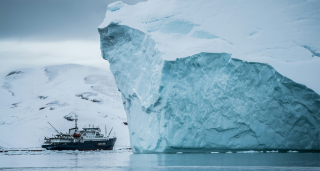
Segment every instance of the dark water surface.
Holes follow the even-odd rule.
[[[213,153],[165,154],[132,154],[132,152],[121,152],[54,152],[38,153],[40,152],[26,153],[0,154],[0,170],[84,170],[88,171],[93,170],[124,170],[128,171],[143,170],[184,170],[182,171],[195,170],[320,170],[320,153],[255,153],[251,154],[243,153],[233,153],[229,154],[225,153],[211,154]]]

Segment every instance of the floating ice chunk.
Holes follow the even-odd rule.
[[[298,151],[293,151],[295,150],[291,151],[293,150],[289,150],[288,153],[298,153]]]
[[[273,150],[271,151],[267,151],[267,153],[278,153],[278,150]]]
[[[220,152],[212,152],[210,153],[215,153],[215,154]]]
[[[237,153],[263,153],[263,151],[256,151],[251,150],[247,151],[237,151]]]

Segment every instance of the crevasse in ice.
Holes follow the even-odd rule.
[[[99,27],[102,57],[109,61],[111,70],[115,78],[119,90],[122,94],[123,102],[127,115],[130,137],[130,141],[133,151],[139,153],[226,150],[254,150],[275,149],[320,150],[320,96],[315,92],[304,85],[296,82],[280,74],[271,65],[255,62],[248,62],[233,58],[231,53],[217,53],[205,51],[167,61],[164,55],[169,54],[159,49],[159,39],[154,40],[154,36],[145,31],[122,24],[120,20],[115,20],[104,27]],[[171,31],[173,37],[180,38],[178,34],[186,34],[190,33],[189,22],[182,22],[161,32]],[[213,35],[208,37],[208,32],[198,32],[191,35],[205,39],[216,39]],[[167,26],[157,27],[158,31],[164,28],[168,28],[169,22]],[[118,10],[122,10],[128,6],[123,6]]]

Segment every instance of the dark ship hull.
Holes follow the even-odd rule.
[[[116,141],[116,138],[110,138],[112,139],[101,141],[84,141],[82,144],[82,142],[64,143],[54,143],[47,145],[42,145],[42,148],[46,148],[48,150],[77,150],[81,151],[98,150],[112,150]]]

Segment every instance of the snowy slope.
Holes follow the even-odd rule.
[[[281,74],[291,79],[296,82],[304,84],[318,93],[320,93],[320,80],[318,76],[320,69],[320,1],[312,0],[284,0],[280,1],[276,0],[261,1],[251,0],[246,1],[228,0],[229,1],[217,0],[187,1],[181,0],[150,0],[132,6],[125,4],[120,1],[109,5],[104,21],[98,28],[103,28],[107,26],[111,23],[117,23],[120,25],[125,25],[143,32],[150,36],[154,40],[156,47],[162,53],[161,58],[165,60],[174,60],[178,58],[182,58],[203,52],[220,53],[224,52],[232,54],[232,58],[238,58],[246,61],[266,63],[272,66]]]
[[[81,128],[86,125],[99,125],[104,135],[105,124],[108,132],[112,127],[118,138],[116,148],[122,146],[129,146],[128,128],[123,123],[127,119],[122,105],[121,94],[119,93],[112,74],[108,71],[80,65],[69,64],[65,65],[50,66],[38,69],[22,69],[11,72],[5,77],[0,80],[0,141],[0,146],[8,148],[11,147],[40,147],[43,141],[44,136],[50,136],[55,133],[54,129],[46,122],[50,122],[57,129],[63,132],[67,132],[69,128],[74,127],[74,122],[67,121],[62,117],[72,112],[78,113],[79,117],[78,126]],[[114,135],[113,131],[110,135]]]

